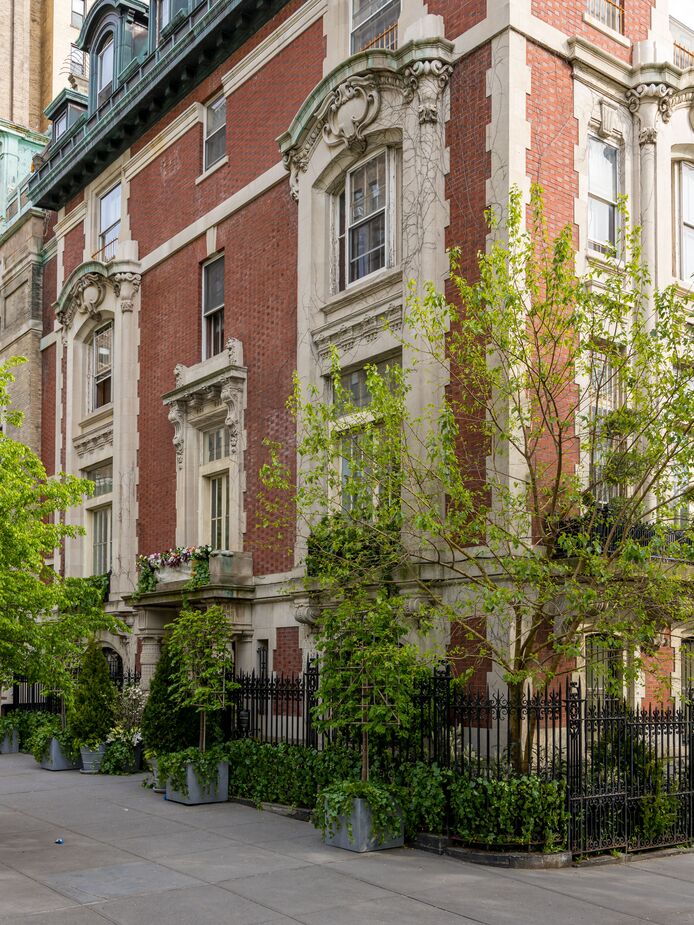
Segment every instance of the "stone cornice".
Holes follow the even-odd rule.
[[[341,147],[360,153],[365,147],[365,132],[379,114],[382,93],[389,89],[400,93],[405,104],[415,102],[420,123],[436,122],[438,118],[438,101],[449,80],[455,59],[453,43],[441,38],[411,41],[396,51],[372,50],[357,54],[344,61],[320,82],[305,101],[286,132],[277,139],[286,167],[290,174],[290,185],[293,197],[298,198],[298,172],[306,169],[316,147],[322,141],[330,147]]]

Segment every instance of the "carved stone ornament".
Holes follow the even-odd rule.
[[[121,311],[126,312],[133,312],[134,298],[141,284],[141,275],[133,272],[121,272],[113,275],[112,279],[115,294],[120,302]]]
[[[177,468],[181,469],[183,465],[184,439],[183,434],[183,428],[185,416],[184,404],[175,400],[169,407],[168,418],[174,427],[174,433],[173,442],[176,453]]]
[[[420,124],[437,123],[439,115],[439,100],[450,78],[452,71],[452,66],[438,59],[415,61],[405,70],[404,79],[405,84],[403,93],[406,102],[411,103],[416,93],[418,99],[418,115]]]
[[[674,89],[663,83],[655,83],[647,84],[638,84],[634,89],[627,90],[626,97],[630,111],[635,114],[640,110],[642,102],[656,102],[659,112],[664,123],[668,123],[671,119],[674,93]]]
[[[299,172],[307,170],[308,160],[305,154],[301,155],[296,148],[293,148],[283,155],[283,163],[289,174],[290,194],[293,199],[298,202],[299,198]]]
[[[227,405],[227,413],[224,422],[228,432],[229,438],[229,454],[231,458],[235,458],[238,452],[241,424],[242,393],[238,386],[229,381],[223,383],[221,391],[221,399],[223,403]]]
[[[98,273],[88,273],[80,278],[75,285],[70,298],[58,318],[61,325],[65,328],[69,327],[76,313],[88,314],[92,319],[100,320],[100,313],[98,309],[104,299],[106,292],[106,279]]]
[[[341,145],[355,153],[360,154],[366,150],[365,130],[376,118],[380,108],[381,99],[374,75],[353,76],[341,84],[329,94],[319,114],[319,118],[324,118],[323,137],[327,145],[334,146]]]
[[[641,146],[648,145],[654,145],[657,140],[657,129],[654,127],[643,127],[639,133],[639,143]]]
[[[78,456],[82,457],[90,453],[108,446],[112,446],[113,442],[113,428],[110,423],[105,427],[95,431],[91,431],[74,439],[74,447]]]

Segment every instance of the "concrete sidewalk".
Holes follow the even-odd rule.
[[[167,802],[140,785],[143,775],[120,778],[43,771],[26,755],[0,755],[0,925],[212,925],[288,925],[449,925],[473,922],[490,925],[632,925],[643,922],[676,925],[694,923],[694,854],[601,867],[531,872],[486,869],[408,849],[359,856],[321,845],[320,835],[307,824],[232,803],[190,808]]]

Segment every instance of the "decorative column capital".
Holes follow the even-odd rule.
[[[629,109],[633,114],[638,114],[641,124],[641,129],[639,135],[639,142],[642,147],[646,145],[654,145],[657,140],[657,119],[659,114],[664,125],[670,122],[672,112],[675,89],[664,83],[642,83],[626,92],[626,98]]]
[[[404,98],[407,103],[412,102],[416,93],[418,97],[418,116],[421,124],[438,122],[438,108],[439,100],[448,83],[453,70],[450,64],[440,59],[417,60],[406,68],[404,74]]]
[[[122,312],[133,312],[134,299],[141,283],[141,274],[133,272],[117,272],[112,276],[114,292],[119,301]]]

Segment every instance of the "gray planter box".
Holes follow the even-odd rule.
[[[209,789],[202,789],[198,781],[192,764],[187,764],[186,778],[188,793],[184,794],[173,789],[170,782],[166,782],[166,799],[171,801],[188,805],[194,805],[224,802],[228,801],[228,762],[219,762],[217,779]]]
[[[93,774],[98,773],[106,748],[106,744],[102,743],[97,750],[93,751],[87,748],[82,747],[80,750],[82,761],[82,768],[80,773],[89,774]]]
[[[371,811],[367,801],[361,798],[354,798],[352,806],[351,821],[352,835],[350,839],[348,827],[348,821],[346,817],[339,817],[337,829],[333,835],[326,834],[325,843],[333,846],[360,853],[391,848],[402,847],[404,843],[404,822],[400,820],[400,832],[396,837],[379,843],[373,831]]]
[[[151,770],[153,777],[153,791],[156,793],[162,793],[166,792],[166,782],[159,781],[158,774],[158,762],[156,758],[152,758],[150,761]]]
[[[54,737],[50,743],[49,749],[46,755],[40,762],[40,767],[53,771],[75,770],[80,767],[80,761],[72,762],[63,752],[59,742]]]
[[[6,734],[4,738],[0,742],[0,753],[19,753],[19,733],[17,729],[13,729],[11,733]]]

